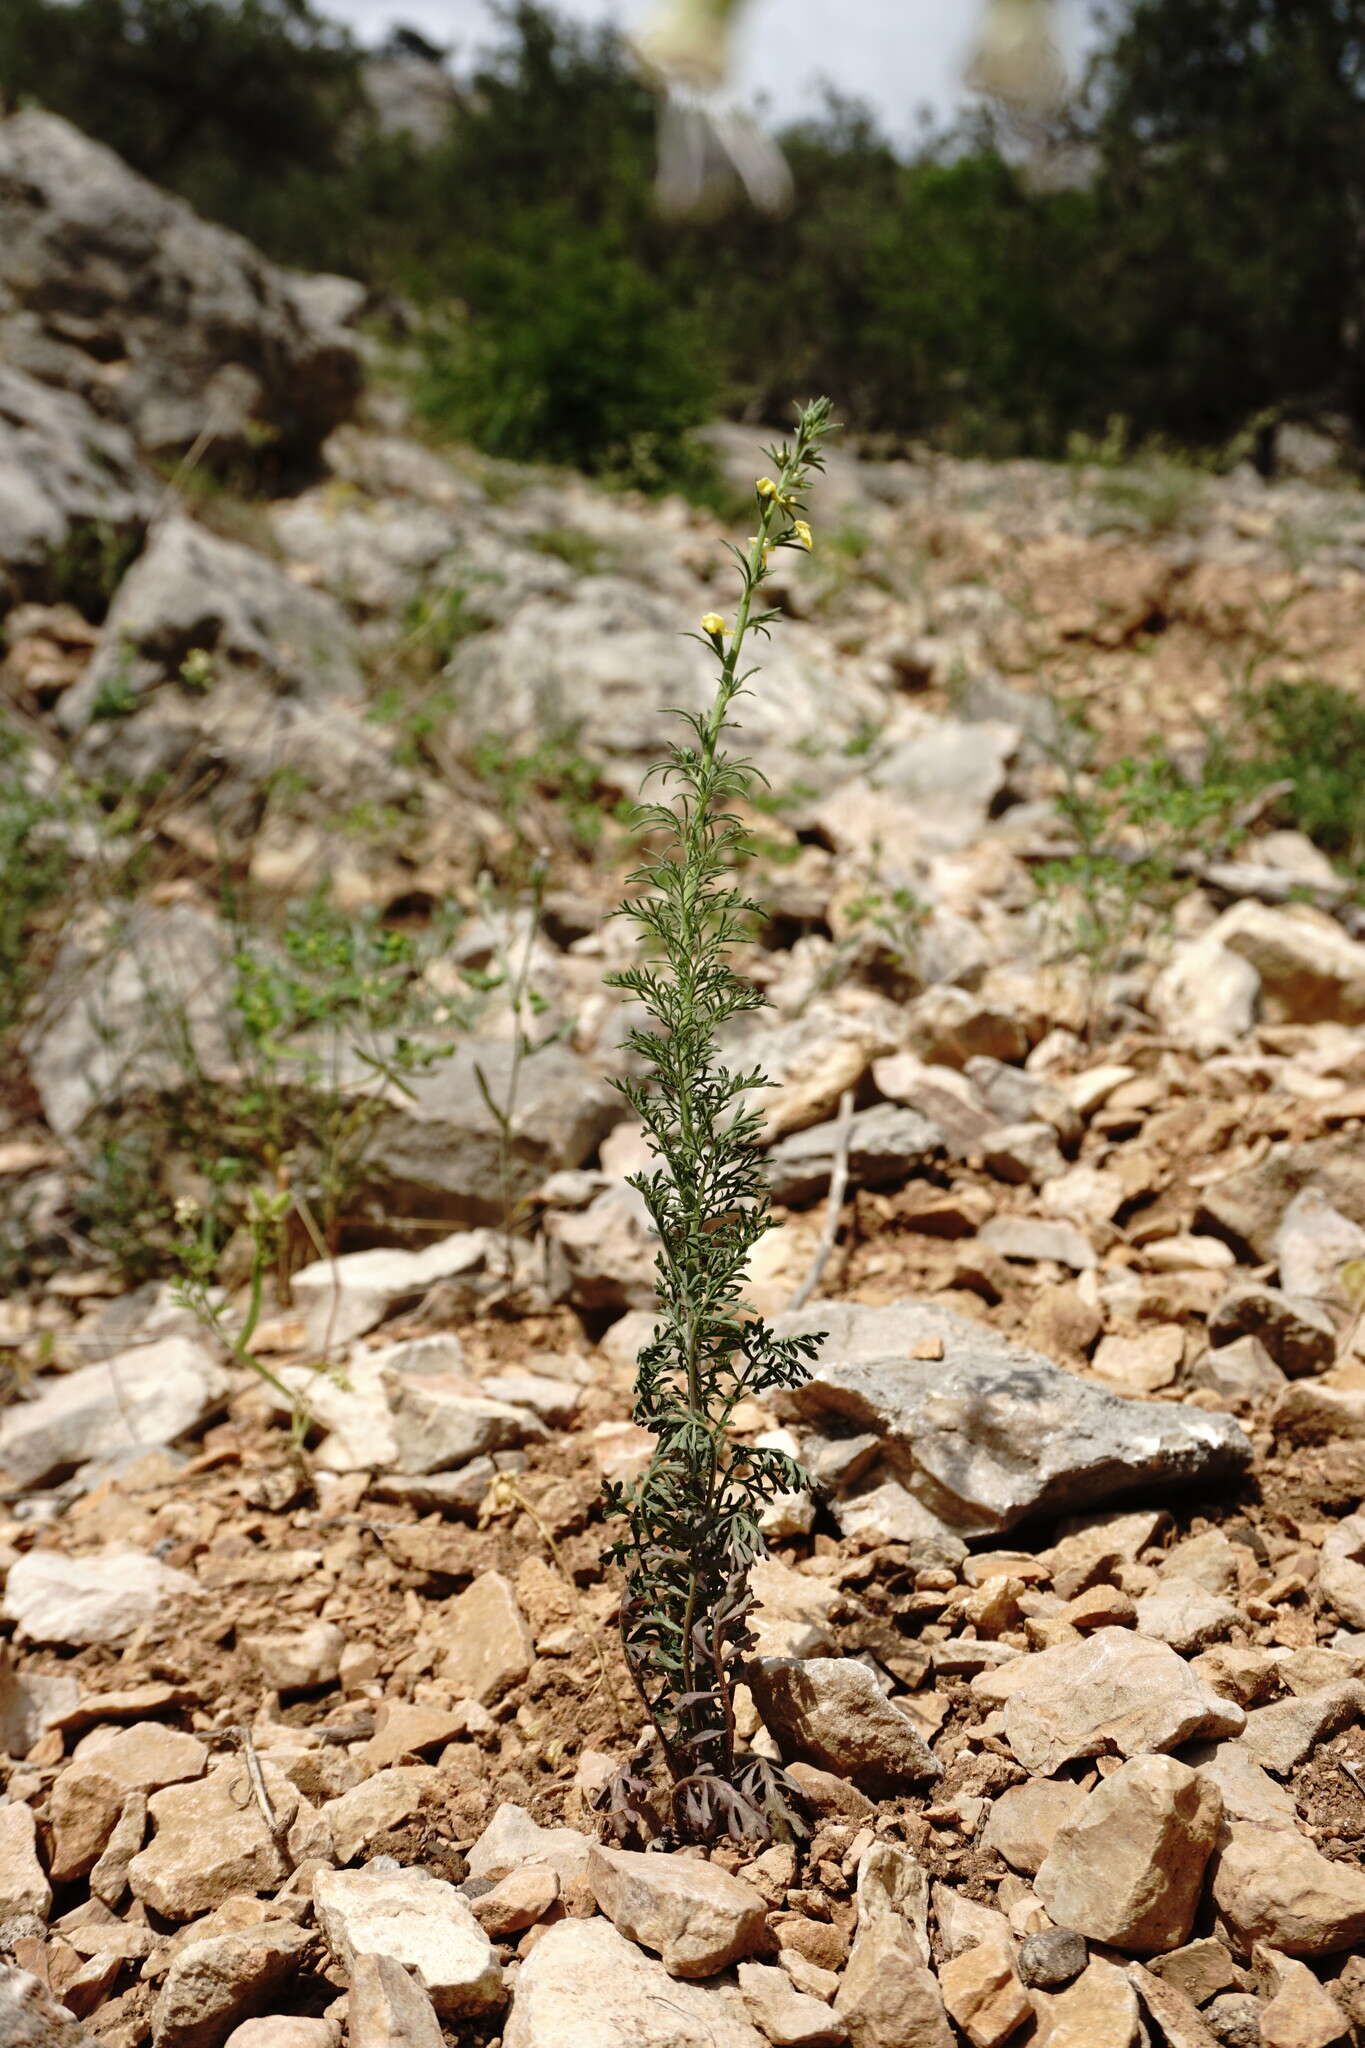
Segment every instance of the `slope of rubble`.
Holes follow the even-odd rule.
[[[609,916],[632,845],[617,811],[706,677],[680,631],[726,596],[717,520],[429,446],[371,356],[344,281],[286,278],[45,115],[0,120],[0,679],[34,792],[101,791],[88,816],[53,804],[68,879],[37,912],[0,1152],[6,1295],[0,1302],[0,2041],[18,2048],[1004,2048],[1322,2048],[1365,2041],[1365,960],[1356,885],[1268,806],[1249,806],[1235,843],[1183,844],[1162,901],[1137,901],[1104,959],[1078,951],[1067,887],[1038,879],[1066,851],[1064,712],[1083,703],[1102,762],[1150,743],[1191,758],[1260,670],[1361,688],[1365,504],[1345,488],[934,461],[834,461],[742,739],[769,783],[752,879],[770,914],[742,964],[770,1000],[734,1049],[760,1066],[777,1225],[755,1260],[751,1299],[784,1330],[827,1333],[811,1383],[736,1423],[799,1452],[812,1490],[774,1504],[758,1593],[744,1733],[792,1766],[813,1820],[807,1842],[643,1856],[600,1839],[591,1799],[641,1730],[613,1627],[619,1580],[602,1565],[601,1479],[636,1471],[651,1441],[630,1421],[633,1356],[650,1326],[652,1248],[627,1176],[642,1154],[616,1090],[624,1012],[602,983],[627,943]],[[226,1106],[242,1088],[224,871],[270,921],[324,878],[337,902],[405,929],[454,927],[422,969],[454,1044],[400,1090],[333,1062],[326,1085],[373,1111],[337,1251],[272,1282],[246,1368],[177,1293],[169,1260],[135,1286],[87,1221],[112,1134],[148,1138],[166,1199],[204,1201],[203,1160],[177,1151],[187,1091]],[[516,956],[536,993],[535,1051],[497,970]],[[754,435],[727,427],[715,443],[740,480],[754,471]],[[229,1334],[247,1274],[235,1239],[220,1271]],[[537,916],[525,848],[549,865]]]

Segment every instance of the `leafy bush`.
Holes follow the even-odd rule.
[[[707,420],[717,401],[701,325],[634,262],[614,232],[578,227],[565,215],[547,212],[517,221],[501,246],[472,255],[463,281],[468,317],[427,331],[418,406],[430,425],[501,457],[565,465],[649,488],[688,484],[707,469],[703,455],[688,445],[687,432]]]
[[[71,857],[61,829],[64,808],[59,798],[38,788],[29,772],[27,747],[17,729],[0,720],[0,1044],[16,1029],[35,974],[33,925],[69,885]]]
[[[1323,850],[1356,871],[1365,872],[1365,708],[1365,701],[1336,685],[1317,680],[1297,682],[1275,681],[1252,694],[1243,706],[1256,778],[1265,786],[1287,781],[1293,785],[1279,800],[1279,812]]]

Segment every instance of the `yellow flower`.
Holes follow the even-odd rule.
[[[810,525],[805,520],[796,520],[793,526],[796,546],[807,551],[811,550],[813,546],[813,537]]]
[[[779,495],[778,485],[769,477],[764,476],[756,480],[755,487],[756,494],[761,498],[770,500],[777,499]]]
[[[766,568],[774,549],[774,542],[765,542],[762,549],[762,565]],[[749,535],[747,539],[747,545],[752,548],[758,544],[758,535]]]
[[[715,641],[723,637],[726,629],[724,620],[722,616],[713,612],[709,612],[701,619],[701,629]]]

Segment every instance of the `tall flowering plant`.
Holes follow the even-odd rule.
[[[744,1275],[751,1252],[771,1223],[759,1142],[762,1118],[744,1099],[765,1077],[724,1065],[717,1036],[729,1019],[762,1006],[764,997],[731,966],[731,949],[758,910],[733,881],[745,844],[733,806],[750,790],[755,771],[725,750],[732,706],[757,672],[745,666],[746,644],[781,616],[761,603],[774,552],[813,545],[803,499],[832,423],[827,399],[802,409],[792,443],[768,451],[775,473],[756,482],[757,529],[744,550],[732,547],[741,585],[733,623],[709,612],[697,636],[714,659],[717,684],[707,711],[680,713],[684,733],[656,770],[661,794],[639,814],[654,847],[630,881],[641,892],[624,907],[645,940],[641,962],[612,978],[648,1016],[625,1041],[644,1074],[620,1085],[644,1129],[656,1163],[633,1178],[657,1233],[657,1326],[638,1362],[635,1417],[657,1440],[648,1469],[635,1484],[606,1487],[607,1510],[624,1528],[607,1557],[625,1568],[621,1626],[625,1656],[652,1728],[656,1775],[641,1755],[606,1788],[600,1803],[621,1838],[763,1839],[800,1824],[794,1789],[770,1762],[739,1748],[732,1695],[749,1639],[749,1567],[765,1548],[759,1519],[770,1500],[804,1485],[801,1469],[783,1452],[737,1441],[731,1426],[739,1402],[803,1380],[820,1338],[781,1338],[742,1306]]]

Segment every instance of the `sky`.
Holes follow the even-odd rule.
[[[791,118],[819,104],[821,79],[873,106],[887,132],[899,142],[913,134],[917,109],[927,106],[938,116],[950,116],[962,102],[961,71],[978,15],[978,0],[751,0],[742,34],[740,84],[744,97],[765,99],[777,119]],[[403,22],[422,31],[435,44],[454,48],[456,66],[487,37],[490,16],[487,0],[315,0],[321,9],[348,23],[363,42],[380,41],[391,25]],[[615,20],[629,25],[652,11],[658,0],[551,0],[557,11],[584,21]],[[1061,0],[1062,41],[1073,62],[1084,49],[1087,13],[1085,0]]]

